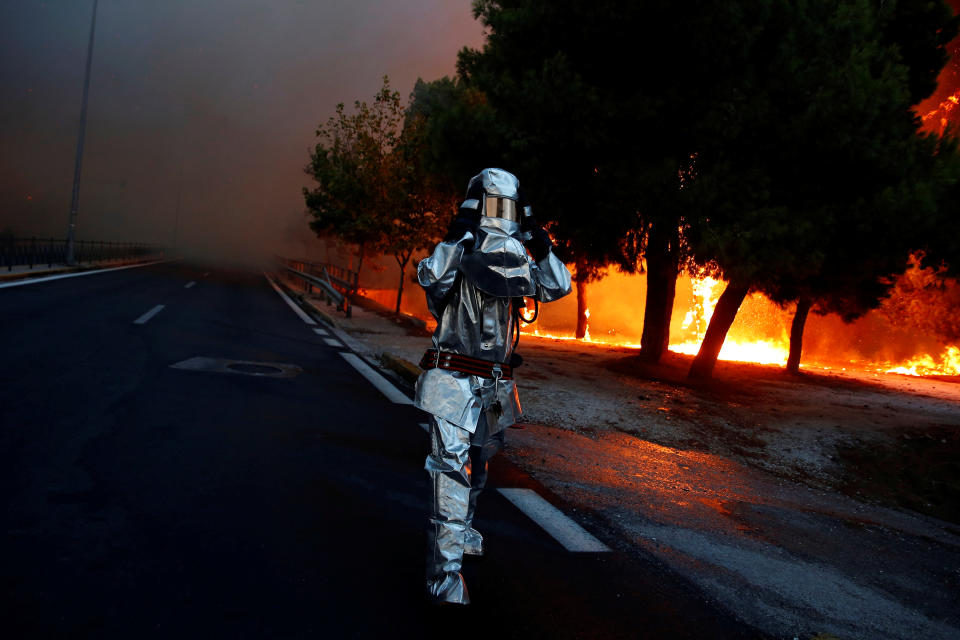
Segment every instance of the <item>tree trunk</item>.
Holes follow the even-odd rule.
[[[749,290],[749,286],[731,282],[720,296],[697,355],[692,364],[688,374],[688,379],[706,379],[710,378],[728,331],[734,320],[739,309]]]
[[[640,358],[647,362],[658,363],[669,346],[670,330],[678,269],[677,261],[678,257],[677,247],[679,239],[677,225],[669,222],[657,222],[650,225],[645,256],[647,264],[647,292],[641,341]]]
[[[803,334],[807,318],[812,305],[812,300],[807,297],[801,297],[798,301],[796,311],[792,321],[790,339],[790,344],[789,355],[787,365],[787,371],[792,374],[798,374],[801,358]]]
[[[411,254],[408,253],[401,261],[401,257],[395,254],[394,256],[400,268],[400,277],[396,301],[395,313],[398,315],[400,314],[401,303],[404,286],[405,274],[405,269]]]
[[[578,266],[574,279],[576,284],[577,298],[577,321],[575,335],[576,339],[581,339],[585,337],[587,329],[587,319],[586,312],[588,307],[587,298],[587,280],[586,269],[582,269]]]
[[[365,251],[365,244],[359,244],[359,258],[354,280],[354,293],[358,292],[359,286],[359,279],[364,257]]]

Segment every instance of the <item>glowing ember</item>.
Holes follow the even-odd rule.
[[[584,337],[583,340],[587,342],[592,342],[589,330],[589,325],[588,321],[585,325]],[[589,320],[590,314],[589,308],[584,310],[584,315],[587,320]]]
[[[672,352],[694,355],[698,352],[722,290],[721,281],[708,277],[692,280],[693,307],[687,312],[681,327],[694,332],[695,339],[678,344],[672,344],[669,348]],[[789,343],[785,336],[780,341],[767,340],[743,341],[734,340],[729,337],[725,340],[719,356],[720,360],[786,365],[789,352]]]
[[[701,341],[715,309],[720,293],[716,288],[720,281],[707,276],[706,278],[692,280],[693,306],[686,314],[682,326],[683,330],[692,328],[695,334],[697,344]]]

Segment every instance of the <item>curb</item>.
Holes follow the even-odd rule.
[[[11,272],[6,272],[0,271],[0,282],[4,282],[21,280],[25,280],[62,274],[101,270],[152,262],[169,261],[174,259],[165,259],[157,260],[149,259],[145,260],[106,262],[98,264],[85,264],[74,266],[63,266],[47,268],[39,268],[27,271]]]
[[[274,276],[275,281],[284,291],[293,300],[309,315],[323,324],[349,349],[373,366],[378,365],[370,356],[370,351],[362,344],[347,333],[332,315],[321,309],[314,301],[307,298],[303,293],[292,289],[281,279]]]
[[[82,267],[65,267],[55,268],[37,269],[27,271],[0,273],[0,282],[34,278],[73,272],[82,270]]]
[[[376,359],[367,347],[352,337],[348,333],[333,316],[324,310],[313,300],[309,298],[302,292],[295,291],[289,287],[279,278],[274,278],[278,285],[310,315],[328,327],[345,346],[375,368],[379,370],[412,393],[415,387],[416,382],[422,371],[418,366],[405,359],[386,352],[380,354]]]
[[[381,354],[380,359],[382,366],[392,371],[401,377],[402,379],[410,384],[415,384],[422,371],[419,366],[412,363],[407,360],[389,353],[385,352]]]
[[[299,294],[294,293],[298,301],[306,307],[307,312],[317,317],[317,319],[330,326],[331,327],[340,328],[334,317],[323,310],[312,300],[311,300],[301,293]]]

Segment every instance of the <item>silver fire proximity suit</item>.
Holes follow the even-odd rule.
[[[520,194],[518,180],[510,173],[497,169],[486,169],[471,180],[466,199],[460,208],[461,215],[479,214],[474,227],[451,227],[451,232],[418,267],[418,281],[425,291],[430,311],[439,322],[432,339],[436,357],[456,353],[492,364],[511,362],[514,346],[514,299],[525,295],[547,303],[571,292],[571,275],[563,263],[551,252],[547,234],[533,222],[532,213]],[[502,447],[505,428],[515,423],[522,413],[514,380],[500,378],[498,366],[483,376],[437,367],[425,370],[417,380],[415,405],[431,414],[431,450],[425,465],[433,483],[433,500],[430,520],[427,583],[428,593],[434,601],[467,604],[470,598],[460,572],[463,554],[481,555],[483,538],[472,526],[478,497],[487,480],[487,461]],[[532,247],[531,235],[541,239],[532,259],[523,244]]]

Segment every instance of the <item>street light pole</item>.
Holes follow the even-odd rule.
[[[74,247],[78,208],[81,169],[84,144],[89,89],[95,30],[98,0],[94,0],[93,11],[88,47],[80,120],[76,152],[74,177],[67,238],[66,261],[68,265],[75,265]]]

